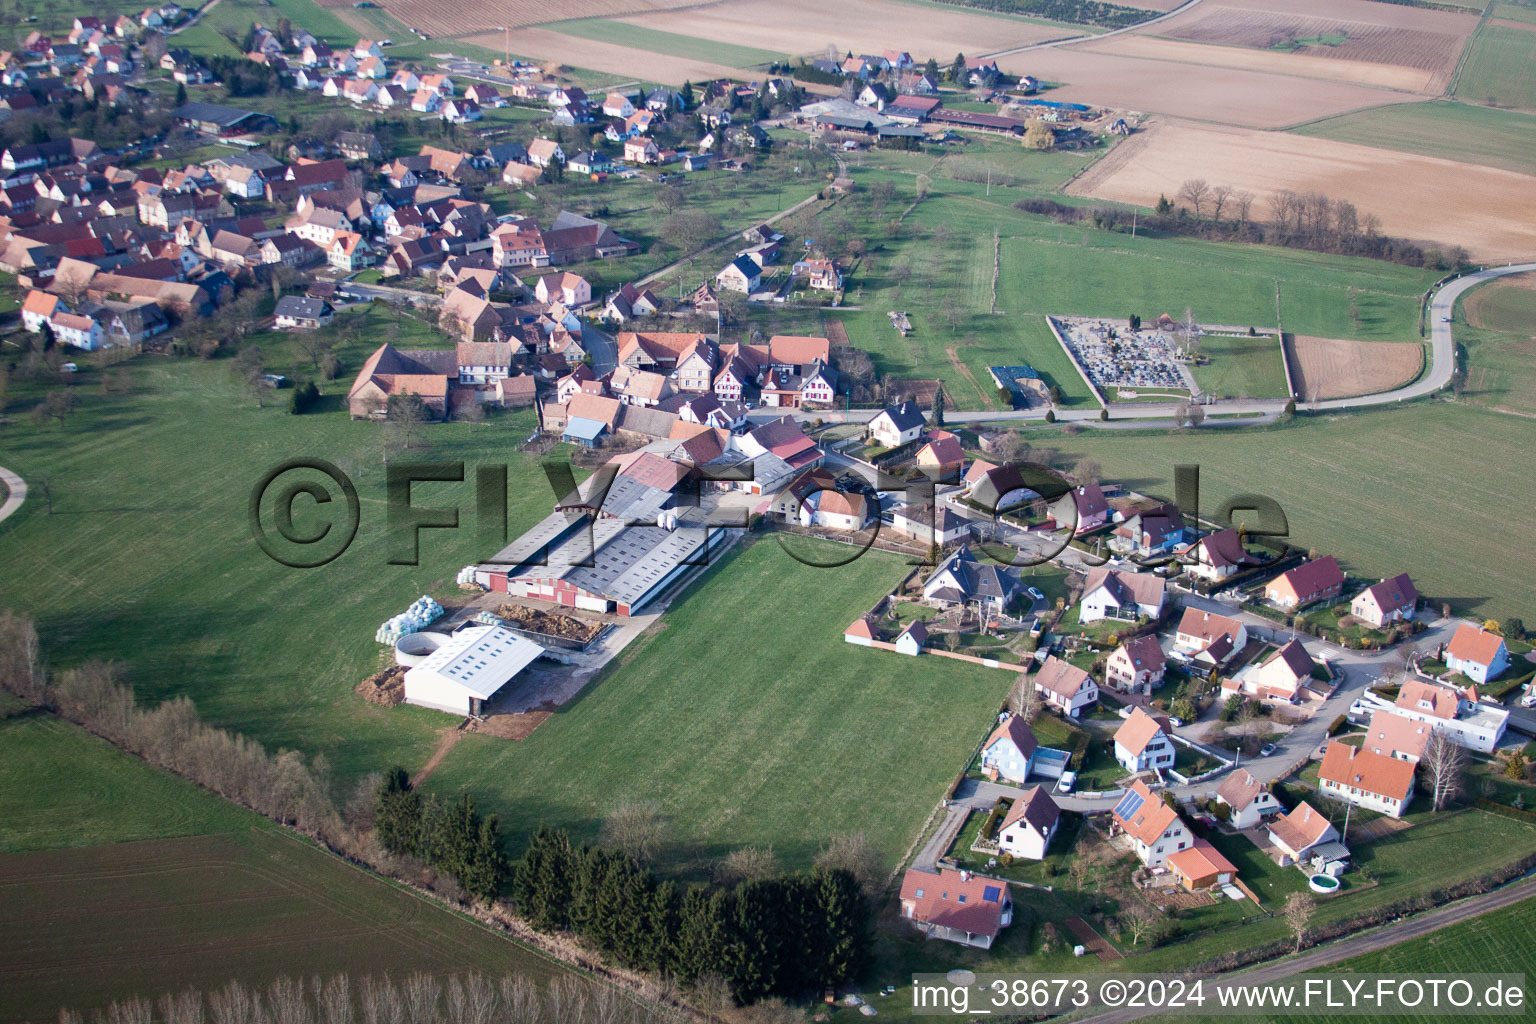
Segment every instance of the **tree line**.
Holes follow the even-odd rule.
[[[1024,198],[1013,205],[1019,210],[1071,224],[1089,224],[1101,230],[1129,233],[1139,231],[1280,246],[1326,253],[1378,259],[1407,266],[1447,271],[1466,265],[1470,257],[1460,246],[1447,251],[1432,247],[1426,249],[1409,241],[1380,233],[1379,219],[1374,214],[1363,214],[1350,202],[1318,192],[1278,191],[1264,202],[1270,219],[1259,220],[1255,193],[1193,179],[1185,182],[1176,193],[1177,203],[1162,195],[1152,214],[1121,208],[1101,206],[1071,206],[1045,198]]]
[[[868,959],[871,944],[870,907],[852,871],[820,866],[807,873],[750,878],[731,887],[700,885],[681,892],[673,881],[659,881],[629,854],[599,847],[574,847],[565,832],[543,826],[532,834],[526,854],[513,872],[512,900],[532,926],[542,931],[569,929],[627,966],[667,974],[688,985],[713,977],[724,979],[736,1001],[749,1004],[770,996],[818,991],[855,975]]]
[[[456,803],[444,804],[434,796],[424,799],[411,785],[405,768],[397,766],[387,771],[380,785],[375,815],[375,830],[381,845],[392,854],[416,858],[454,877],[467,892],[486,901],[499,897],[509,874],[508,860],[501,848],[498,818],[480,816],[467,792]]]

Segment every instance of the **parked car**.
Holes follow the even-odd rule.
[[[1260,751],[1260,756],[1267,757],[1275,753],[1278,748],[1275,743],[1268,743],[1263,746]]]
[[[1044,600],[1044,595],[1037,587],[1031,587],[1026,591],[1034,600],[1039,601]]]

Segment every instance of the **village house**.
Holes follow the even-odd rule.
[[[1133,623],[1142,618],[1156,620],[1163,613],[1165,582],[1161,577],[1148,573],[1123,572],[1105,567],[1097,567],[1089,571],[1079,607],[1079,620],[1084,626],[1107,618]]]
[[[1445,651],[1445,664],[1450,671],[1462,674],[1475,683],[1486,683],[1502,674],[1508,666],[1508,649],[1503,637],[1498,634],[1471,624],[1463,623],[1457,629]]]
[[[430,416],[441,417],[446,414],[449,385],[449,363],[454,357],[454,353],[429,350],[398,350],[386,343],[382,345],[365,361],[348,393],[348,408],[352,419],[383,418],[389,397],[399,395],[413,395],[420,399]]]
[[[1306,562],[1283,573],[1265,585],[1265,598],[1277,607],[1286,610],[1295,610],[1316,602],[1330,600],[1340,596],[1344,581],[1344,576],[1335,558],[1331,555]]]
[[[1074,534],[1081,535],[1100,529],[1109,522],[1110,507],[1102,489],[1096,484],[1081,485],[1050,504],[1049,511],[1058,527],[1072,526]]]
[[[1193,607],[1187,607],[1176,629],[1174,648],[1175,655],[1189,664],[1197,671],[1206,674],[1224,665],[1246,646],[1248,638],[1246,626],[1239,620]]]
[[[892,512],[891,530],[895,533],[915,539],[922,543],[942,547],[970,536],[969,521],[955,513],[946,506],[938,506],[920,501],[901,505]]]
[[[1269,788],[1260,782],[1246,769],[1238,768],[1227,774],[1216,791],[1216,800],[1228,808],[1228,824],[1237,829],[1247,829],[1260,823],[1266,818],[1282,812],[1283,808]]]
[[[591,301],[591,285],[581,276],[567,272],[540,277],[535,287],[535,297],[543,303],[558,302],[570,308],[583,306]]]
[[[1185,531],[1181,513],[1176,505],[1166,503],[1155,508],[1135,510],[1122,518],[1118,512],[1112,517],[1119,520],[1108,541],[1108,547],[1115,553],[1149,558],[1166,553],[1183,543]]]
[[[1064,660],[1053,656],[1048,656],[1032,677],[1044,702],[1071,718],[1077,718],[1098,699],[1098,687],[1088,673]]]
[[[351,272],[371,266],[376,262],[376,253],[361,234],[350,231],[338,232],[326,251],[329,265],[344,272]]]
[[[946,557],[924,584],[923,599],[928,604],[943,608],[959,606],[975,607],[993,615],[1004,613],[1016,604],[1024,590],[1024,585],[1017,571],[977,558],[967,546],[962,546]]]
[[[1163,868],[1168,857],[1191,846],[1192,837],[1176,810],[1152,793],[1144,782],[1137,780],[1126,791],[1112,811],[1112,834],[1125,834],[1131,841],[1133,850],[1143,865],[1151,869]]]
[[[1449,739],[1464,747],[1482,753],[1491,753],[1501,740],[1508,725],[1509,712],[1502,708],[1481,702],[1475,686],[1459,691],[1450,687],[1411,678],[1404,681],[1394,703],[1389,705],[1377,698],[1385,710],[1441,729]]]
[[[1322,790],[1348,802],[1397,818],[1401,817],[1412,799],[1414,788],[1415,767],[1411,762],[1363,749],[1338,741],[1329,741],[1326,746],[1318,774],[1319,785]]]
[[[900,895],[901,915],[926,936],[982,949],[990,948],[1000,932],[1012,922],[1012,904],[1007,883],[948,868],[940,868],[937,874],[910,868],[904,876]]]
[[[983,744],[981,750],[981,766],[983,773],[992,778],[1001,778],[1009,782],[1024,783],[1032,771],[1034,757],[1039,745],[1032,729],[1022,715],[1007,715]]]
[[[280,328],[317,329],[330,323],[335,312],[328,302],[321,299],[306,296],[286,295],[279,298],[274,308],[274,324]]]
[[[1131,773],[1171,768],[1175,760],[1175,750],[1169,734],[1168,719],[1151,715],[1137,706],[1114,734],[1113,741],[1116,760]]]
[[[869,523],[869,504],[864,495],[833,490],[817,490],[808,495],[800,507],[800,524],[809,527],[813,526],[842,531],[860,531]]]
[[[1238,693],[1261,700],[1294,703],[1302,696],[1301,692],[1311,678],[1316,663],[1300,641],[1293,639],[1281,646],[1259,665],[1247,667],[1233,676],[1223,679],[1222,686],[1225,695]]]
[[[999,852],[1030,860],[1043,860],[1059,824],[1060,809],[1043,786],[1036,785],[1023,795],[1016,798],[999,825],[997,836]]]
[[[1266,826],[1269,840],[1279,855],[1277,862],[1282,867],[1305,863],[1309,860],[1308,853],[1323,844],[1338,842],[1340,834],[1327,818],[1304,800],[1288,813],[1274,817]]]
[[[1190,574],[1215,582],[1219,582],[1250,566],[1257,564],[1257,560],[1247,552],[1237,531],[1230,528],[1211,533],[1178,553],[1188,560],[1187,570]]]
[[[965,457],[964,450],[958,437],[951,432],[935,429],[926,432],[924,441],[914,457],[914,462],[918,469],[931,480],[942,482],[958,482]]]
[[[1351,600],[1350,614],[1360,619],[1373,628],[1380,629],[1394,622],[1410,620],[1413,616],[1420,596],[1407,573],[1385,579],[1364,589]]]
[[[1166,669],[1166,657],[1156,636],[1149,634],[1123,641],[1108,658],[1105,665],[1105,683],[1111,688],[1130,694],[1140,693],[1148,695],[1163,682]]]
[[[922,411],[915,401],[908,400],[897,405],[885,407],[868,422],[865,432],[872,440],[888,449],[895,448],[919,438],[927,424]]]
[[[716,275],[715,284],[723,291],[730,291],[745,294],[750,294],[758,289],[761,282],[762,269],[748,257],[741,256],[736,258]]]
[[[977,458],[963,476],[967,500],[990,513],[1016,512],[1034,493],[1027,487],[1020,470],[1014,464],[995,465]]]
[[[471,342],[459,341],[455,347],[458,382],[465,385],[491,385],[511,375],[515,346],[506,342]]]
[[[1369,721],[1361,749],[1382,756],[1397,758],[1415,764],[1421,761],[1435,726],[1426,721],[1399,715],[1383,709],[1373,713]]]
[[[792,273],[798,278],[804,278],[808,287],[814,290],[837,291],[843,287],[843,276],[834,260],[827,259],[809,259],[795,262],[792,267]]]

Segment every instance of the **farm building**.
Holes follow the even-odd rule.
[[[499,626],[469,626],[454,634],[404,674],[405,702],[458,714],[480,715],[487,701],[544,652],[539,645]],[[405,642],[441,634],[413,634],[401,642]]]

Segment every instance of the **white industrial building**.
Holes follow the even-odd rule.
[[[405,702],[457,714],[481,715],[486,703],[502,688],[544,652],[539,645],[498,626],[476,625],[464,628],[448,637],[440,646],[407,670],[404,679]]]

